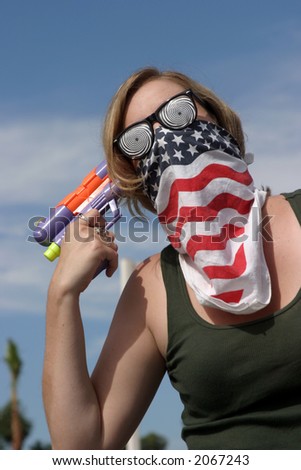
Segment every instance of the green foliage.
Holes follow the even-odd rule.
[[[7,444],[12,442],[11,419],[12,413],[11,401],[4,406],[4,407],[0,409],[0,439]],[[32,423],[20,412],[20,419],[22,431],[22,435],[24,440],[28,436],[30,432],[32,427]]]
[[[144,450],[165,450],[168,442],[164,437],[159,435],[155,433],[149,433],[141,438],[141,449]]]
[[[7,348],[6,353],[4,359],[8,366],[12,375],[17,380],[19,376],[21,371],[22,365],[22,361],[19,354],[17,345],[16,344],[13,340],[9,339],[7,344]]]
[[[39,440],[37,440],[30,446],[30,450],[51,450],[51,445],[50,443],[46,443]]]

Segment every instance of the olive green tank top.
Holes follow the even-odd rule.
[[[178,253],[169,245],[161,253],[162,272],[167,294],[168,316],[168,335],[167,368],[172,385],[179,393],[184,406],[182,415],[183,425],[182,436],[189,449],[301,449],[301,288],[293,300],[284,308],[264,318],[235,326],[219,326],[209,324],[196,313],[190,301],[185,282],[178,260]],[[301,224],[301,190],[285,195]]]

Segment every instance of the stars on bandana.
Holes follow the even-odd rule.
[[[171,130],[161,127],[155,128],[155,142],[149,155],[139,162],[139,167],[141,174],[144,178],[144,191],[154,203],[158,192],[161,174],[171,165],[189,165],[201,154],[210,150],[219,150],[241,159],[238,146],[234,138],[224,129],[213,123],[206,121],[197,120],[188,127],[182,130]]]
[[[184,144],[184,142],[182,138],[182,135],[174,135],[174,140],[173,138],[172,142],[175,142],[177,146],[181,145],[179,144],[182,143]]]
[[[164,139],[164,137],[163,137],[159,139],[158,140],[158,147],[161,148],[165,149],[165,148],[167,144],[167,143]]]
[[[181,151],[175,150],[175,152],[173,156],[173,157],[178,159],[180,161],[185,158]]]
[[[166,151],[162,156],[162,162],[165,163],[163,162],[169,163],[170,159],[170,157],[168,153]]]
[[[189,143],[189,148],[187,152],[190,152],[193,158],[195,152],[197,155],[198,153],[197,149],[196,151],[197,146],[195,144],[194,146],[190,144]]]

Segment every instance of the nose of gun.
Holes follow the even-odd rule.
[[[52,208],[50,210],[50,216],[46,219],[42,219],[38,224],[36,229],[33,234],[36,241],[40,244],[44,246],[48,246],[52,242],[56,235],[64,229],[72,219],[75,215],[65,206],[63,205],[58,207]]]

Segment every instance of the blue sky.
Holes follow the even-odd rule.
[[[41,380],[44,340],[45,298],[48,285],[54,266],[43,258],[41,246],[26,241],[30,233],[27,222],[35,215],[47,215],[48,209],[77,186],[85,175],[104,158],[100,142],[101,123],[111,96],[128,75],[142,66],[154,65],[164,69],[176,69],[186,73],[215,91],[241,115],[247,138],[247,150],[255,153],[255,162],[250,169],[257,185],[268,184],[274,193],[300,188],[301,56],[301,6],[299,0],[288,1],[234,0],[209,2],[200,0],[154,0],[150,2],[134,0],[53,0],[49,2],[38,0],[0,1],[0,136],[1,174],[0,197],[1,212],[0,357],[4,355],[7,338],[13,338],[19,346],[24,363],[19,389],[24,411],[34,425],[27,447],[37,439],[49,441],[41,399]],[[87,353],[89,368],[93,367],[107,331],[120,290],[119,273],[107,280],[104,275],[98,277],[83,296],[82,309],[87,340]],[[167,437],[171,449],[185,448],[180,438],[181,420],[181,403],[165,379],[162,387],[140,427],[141,435],[154,431]],[[144,243],[120,243],[120,257],[128,257],[136,262],[161,249],[165,243],[161,236],[159,243],[148,235]],[[9,400],[9,376],[5,364],[0,360],[0,407]]]

